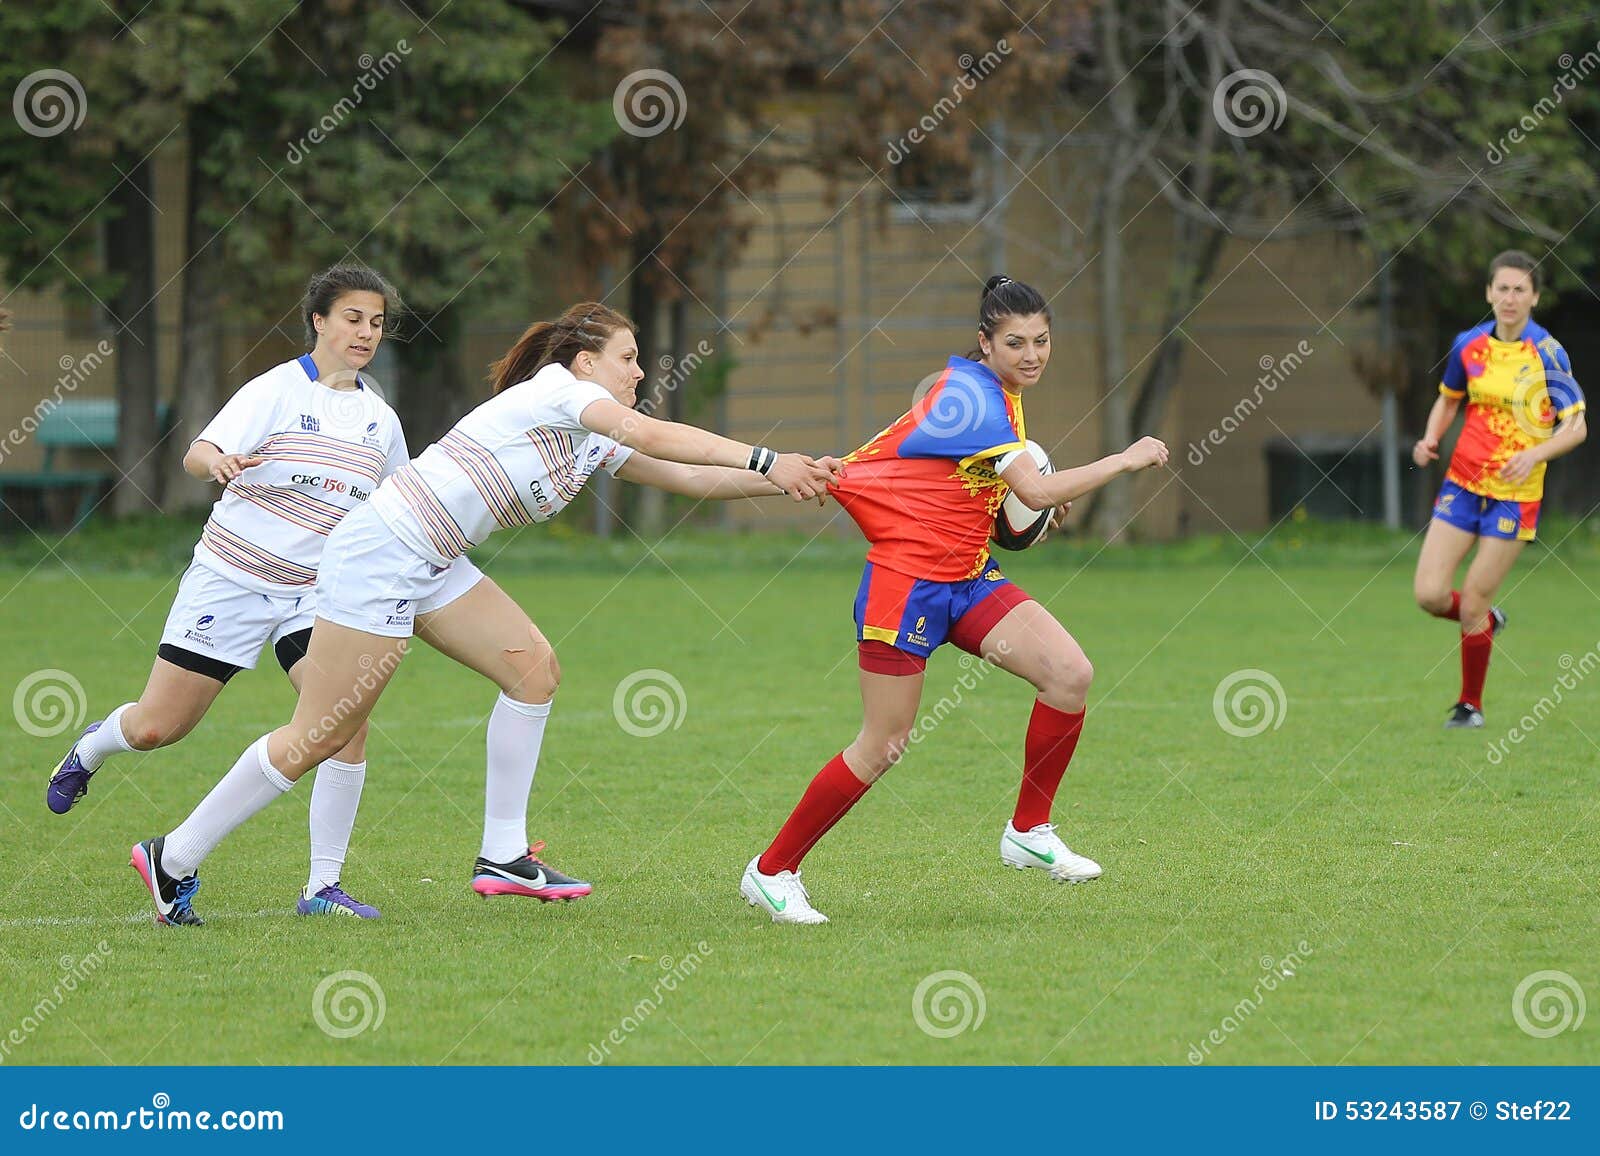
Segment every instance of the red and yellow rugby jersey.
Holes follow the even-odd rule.
[[[1007,390],[988,366],[954,356],[932,387],[908,412],[846,458],[846,476],[832,488],[833,495],[858,524],[870,543],[868,562],[913,577],[955,582],[980,575],[987,561],[994,518],[1009,489],[993,468],[993,459],[1026,443],[1021,396]]]
[[[1494,321],[1487,321],[1460,334],[1453,343],[1440,386],[1441,395],[1468,400],[1464,427],[1449,465],[1447,478],[1468,490],[1496,500],[1540,501],[1546,464],[1540,462],[1523,482],[1513,485],[1499,479],[1499,469],[1514,454],[1552,436],[1556,425],[1586,408],[1583,396],[1572,376],[1567,353],[1549,332],[1530,320],[1518,341],[1505,343],[1494,336]]]

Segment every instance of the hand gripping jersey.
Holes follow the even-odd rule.
[[[875,566],[922,579],[957,581],[979,576],[987,561],[995,514],[1010,489],[993,469],[993,458],[1025,445],[1026,437],[1021,397],[1005,389],[993,371],[979,363],[953,356],[933,387],[907,413],[847,458],[845,477],[830,491],[861,528],[870,543],[867,560]]]
[[[1454,340],[1440,386],[1441,395],[1468,400],[1465,423],[1448,468],[1447,479],[1474,493],[1497,500],[1540,501],[1546,465],[1539,462],[1525,480],[1514,485],[1499,480],[1499,469],[1512,455],[1552,436],[1556,424],[1585,408],[1583,397],[1575,382],[1565,350],[1544,328],[1529,320],[1519,340],[1506,343],[1495,338],[1493,320],[1464,331]]]
[[[398,538],[419,556],[441,568],[483,541],[496,529],[548,521],[575,498],[598,467],[615,474],[633,451],[582,426],[578,417],[589,404],[612,396],[596,383],[576,379],[567,368],[553,363],[473,409],[448,433],[384,483],[372,500],[375,508]]]
[[[252,454],[268,459],[231,482],[215,504],[194,551],[194,560],[245,588],[269,596],[304,593],[314,586],[326,536],[347,513],[370,496],[382,479],[409,459],[399,420],[389,406],[364,384],[352,390],[337,390],[316,380],[317,369],[309,354],[271,369],[242,386],[194,440],[210,442],[227,454]]]

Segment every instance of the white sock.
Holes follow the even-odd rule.
[[[516,701],[501,692],[490,716],[487,733],[487,760],[484,833],[480,854],[493,862],[506,862],[525,855],[529,846],[526,825],[527,807],[551,703],[533,704]]]
[[[81,739],[77,746],[80,763],[89,771],[96,771],[106,759],[115,754],[130,752],[134,749],[128,742],[121,728],[122,715],[136,703],[126,703],[112,711],[97,730]]]
[[[182,824],[166,837],[162,854],[162,868],[168,875],[178,878],[193,874],[204,859],[229,833],[292,787],[293,782],[283,777],[270,763],[267,753],[268,736],[264,735],[243,752],[233,767],[202,801]]]
[[[347,763],[327,758],[316,770],[310,805],[310,869],[308,893],[313,895],[323,887],[339,882],[362,792],[367,762]]]

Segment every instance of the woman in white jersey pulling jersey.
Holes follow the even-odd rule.
[[[150,751],[180,741],[198,724],[229,680],[241,669],[252,668],[267,642],[297,690],[302,684],[315,609],[314,587],[327,538],[349,511],[363,505],[382,480],[409,460],[397,415],[359,376],[378,348],[394,291],[377,272],[360,265],[337,265],[312,277],[301,307],[311,351],[245,383],[195,439],[182,461],[187,472],[225,486],[208,519],[172,606],[146,687],[140,697],[90,725],[51,774],[46,805],[63,814],[84,796],[105,761],[121,753]],[[325,750],[310,802],[311,872],[296,909],[302,914],[338,914],[376,918],[378,909],[354,900],[340,887],[340,875],[364,781],[366,728],[363,723]]]
[[[484,835],[470,885],[481,895],[516,895],[565,900],[589,894],[591,886],[543,864],[526,833],[526,807],[560,670],[552,646],[520,607],[463,555],[497,529],[547,521],[574,499],[595,470],[701,499],[789,494],[797,500],[820,498],[841,464],[742,444],[692,426],[657,420],[633,411],[636,385],[643,378],[632,322],[603,304],[583,303],[570,307],[558,321],[535,323],[490,371],[496,395],[465,416],[447,435],[383,484],[369,505],[350,517],[332,534],[317,585],[317,625],[311,639],[307,673],[292,722],[252,743],[217,786],[174,832],[136,844],[131,858],[153,898],[158,923],[198,924],[191,902],[199,864],[230,831],[266,806],[359,730],[400,661],[412,634],[494,682],[501,690],[488,722]]]

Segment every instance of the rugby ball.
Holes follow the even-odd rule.
[[[1014,494],[1008,493],[996,515],[992,538],[996,545],[1004,549],[1015,551],[1026,549],[1036,543],[1048,527],[1052,509],[1032,511]],[[1001,474],[1024,452],[1032,454],[1041,474],[1047,475],[1053,473],[1053,466],[1044,447],[1029,439],[1025,449],[1012,451],[997,458],[994,469]]]

